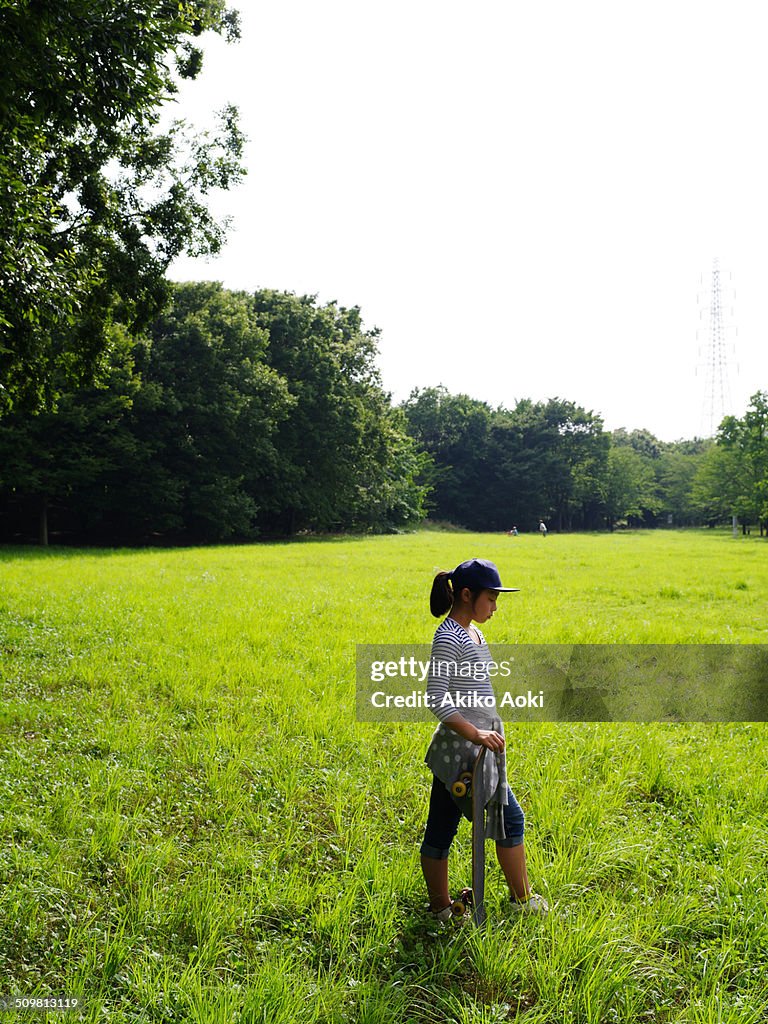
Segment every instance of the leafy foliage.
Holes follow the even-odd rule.
[[[244,173],[240,163],[243,141],[233,106],[221,112],[218,134],[191,136],[180,121],[163,134],[157,131],[160,107],[176,91],[178,78],[195,78],[201,69],[201,52],[193,40],[207,29],[237,38],[237,17],[219,0],[131,0],[117,5],[107,0],[23,0],[0,6],[0,196],[0,397],[7,409],[16,403],[31,409],[52,405],[63,387],[92,379],[108,342],[110,320],[143,327],[166,300],[165,268],[180,251],[214,253],[222,243],[222,228],[208,212],[205,199],[212,188],[228,188]]]
[[[712,451],[696,482],[700,502],[715,501],[715,512],[737,515],[746,523],[768,523],[768,392],[757,391],[751,398],[749,407],[741,419],[731,416],[725,417],[719,429],[716,446]]]
[[[443,386],[414,391],[402,406],[412,434],[433,459],[421,478],[430,488],[429,511],[436,519],[479,530],[535,529],[540,516],[554,529],[593,529],[605,526],[714,525],[736,516],[745,524],[759,523],[762,532],[768,522],[768,393],[757,392],[743,418],[729,417],[722,422],[717,440],[697,438],[667,443],[643,429],[604,431],[601,417],[559,397],[543,402],[520,399],[513,408],[493,408],[466,395],[451,395]]]
[[[314,298],[266,290],[254,295],[258,322],[269,333],[268,362],[285,380],[295,404],[290,415],[280,423],[276,442],[281,455],[279,484],[270,492],[271,515],[266,519],[268,529],[289,534],[301,529],[335,529],[345,526],[397,526],[421,518],[424,487],[414,480],[423,462],[406,432],[404,419],[390,408],[375,366],[377,331],[363,331],[359,307],[347,309],[332,303],[319,308]]]
[[[661,505],[655,490],[655,479],[652,469],[640,453],[632,447],[623,445],[612,448],[608,455],[608,468],[605,492],[605,503],[610,526],[620,517],[642,519],[645,510],[658,511]]]
[[[540,516],[554,519],[559,528],[591,524],[598,480],[605,463],[608,441],[599,418],[570,402],[554,398],[543,404],[521,399],[512,410],[496,409],[465,395],[452,396],[442,387],[414,391],[403,406],[412,434],[432,457],[435,464],[428,478],[434,489],[430,498],[435,516],[475,529],[508,529],[514,524],[533,526]]]
[[[426,460],[406,431],[405,420],[380,387],[374,364],[376,334],[362,330],[359,310],[317,305],[314,299],[273,292],[252,294],[229,292],[216,283],[174,286],[171,301],[140,340],[133,342],[127,332],[113,327],[108,363],[97,384],[63,392],[57,409],[30,416],[18,410],[0,421],[0,510],[5,512],[5,534],[29,531],[28,521],[37,518],[41,540],[50,529],[70,537],[106,541],[216,541],[303,530],[356,529],[394,529],[422,518],[425,487],[416,480]]]

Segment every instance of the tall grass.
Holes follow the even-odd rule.
[[[433,571],[477,554],[492,558],[521,594],[505,595],[486,633],[493,642],[764,643],[768,550],[757,540],[712,533],[669,533],[603,536],[502,537],[449,533],[178,551],[4,551],[0,557],[0,653],[2,657],[0,875],[0,994],[79,996],[76,1018],[89,1021],[386,1022],[746,1022],[768,1020],[768,926],[766,919],[768,756],[764,724],[675,725],[511,724],[507,730],[511,782],[527,814],[529,872],[554,909],[545,921],[511,918],[497,866],[489,866],[489,928],[436,929],[428,919],[417,857],[429,791],[423,758],[431,726],[361,724],[354,720],[355,643],[426,643],[434,628],[426,603]],[[450,860],[454,889],[470,881],[469,835],[463,827]]]

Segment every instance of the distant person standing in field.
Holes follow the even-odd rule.
[[[430,900],[430,912],[443,923],[452,917],[452,900],[449,893],[448,856],[462,814],[449,789],[463,770],[472,766],[482,746],[494,755],[498,783],[486,807],[488,819],[486,837],[495,839],[497,858],[507,883],[514,912],[546,914],[549,909],[544,898],[532,892],[528,881],[524,844],[524,814],[507,782],[504,728],[496,712],[490,669],[492,658],[484,637],[473,622],[484,623],[494,614],[499,593],[517,590],[502,586],[497,567],[485,559],[471,559],[450,572],[441,572],[434,578],[430,599],[430,610],[435,617],[447,615],[434,634],[427,692],[431,710],[439,720],[425,759],[433,774],[428,818],[421,848],[421,865]],[[447,697],[462,707],[461,714]]]
[[[547,534],[547,527],[543,520],[544,519],[540,519],[538,529],[542,537],[545,537]]]

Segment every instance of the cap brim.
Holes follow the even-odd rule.
[[[489,588],[498,592],[519,592],[521,588],[492,587]]]

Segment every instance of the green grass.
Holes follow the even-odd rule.
[[[430,725],[363,725],[354,720],[355,643],[428,643],[435,625],[426,607],[432,573],[473,555],[489,556],[521,594],[505,595],[486,634],[495,643],[765,643],[768,544],[714,532],[508,537],[426,532],[406,536],[172,551],[3,550],[0,554],[0,661],[2,672],[0,791],[0,995],[79,995],[86,1021],[333,1022],[497,1022],[761,1022],[768,1018],[768,891],[768,750],[764,724],[511,724],[507,730],[511,783],[527,814],[530,875],[554,908],[547,921],[509,919],[499,869],[489,871],[489,930],[434,930],[425,918],[418,854],[429,792],[424,757]],[[463,827],[451,859],[454,889],[469,882],[469,828]]]

